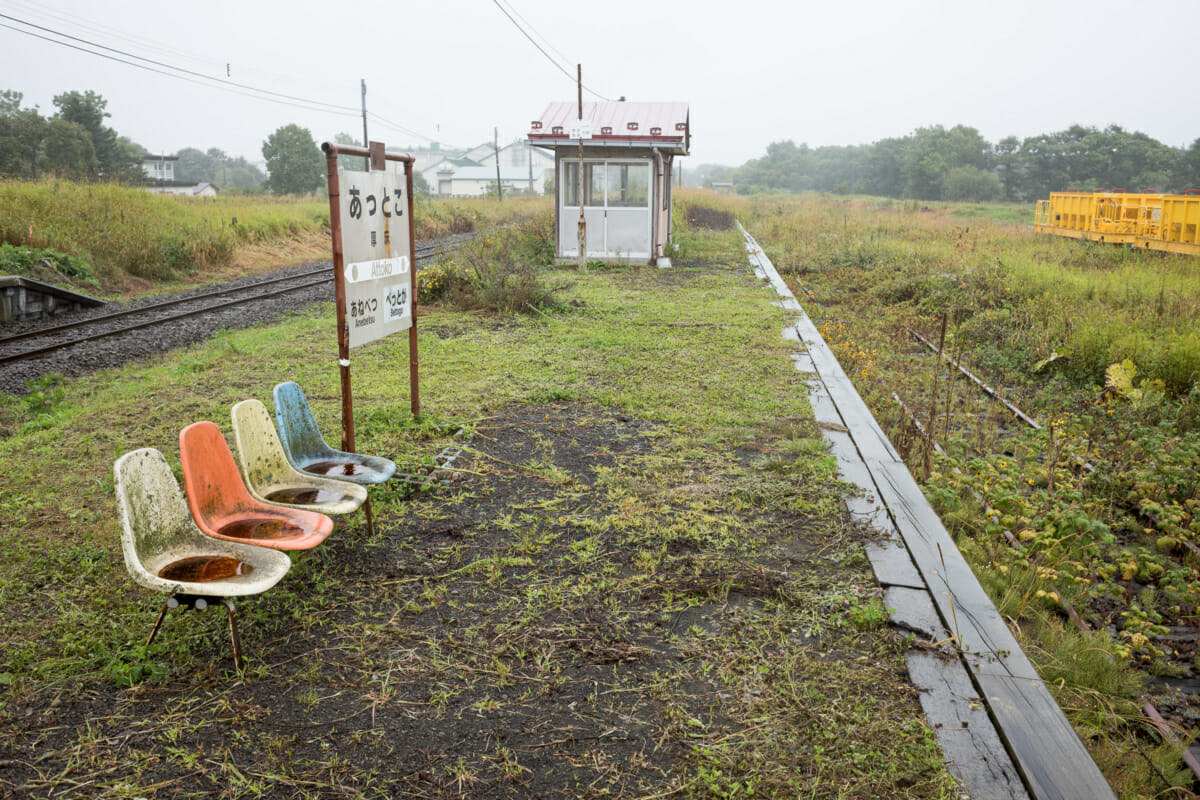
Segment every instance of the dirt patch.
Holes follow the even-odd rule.
[[[794,476],[757,473],[712,451],[675,452],[659,427],[613,410],[578,404],[513,407],[482,423],[459,462],[453,486],[405,501],[398,486],[375,493],[376,535],[368,539],[362,524],[342,525],[325,547],[300,556],[287,579],[264,597],[239,602],[248,670],[234,674],[222,614],[173,611],[148,654],[137,647],[146,631],[134,630],[108,681],[31,688],[0,714],[0,795],[90,797],[138,786],[138,796],[399,797],[643,797],[730,792],[733,785],[809,792],[833,779],[846,797],[928,796],[944,777],[919,759],[871,749],[922,740],[920,712],[889,633],[854,629],[842,620],[866,574],[859,531],[804,511]],[[873,763],[899,764],[886,774],[830,772],[830,754],[848,747]],[[147,600],[147,628],[157,605]]]
[[[709,207],[696,205],[687,207],[685,215],[689,224],[694,227],[715,230],[732,230],[735,225],[735,216],[730,212]]]

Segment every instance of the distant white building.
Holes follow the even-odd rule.
[[[151,193],[196,197],[217,197],[219,190],[216,185],[208,182],[195,183],[176,180],[175,164],[178,160],[177,156],[146,154],[142,160],[142,168],[147,178],[144,188]]]
[[[142,165],[143,171],[151,181],[161,184],[166,183],[175,183],[175,164],[178,160],[177,156],[147,154],[143,156]]]
[[[480,196],[495,190],[497,155],[495,145],[486,142],[460,155],[449,155],[418,166],[417,170],[423,175],[434,196]],[[528,193],[545,194],[547,183],[554,175],[554,156],[521,139],[500,148],[499,155],[501,182],[506,192],[518,191]]]
[[[520,170],[525,170],[524,183],[526,188],[532,187],[532,191],[537,194],[544,194],[548,179],[553,179],[555,160],[553,153],[536,147],[527,139],[519,139],[499,149],[499,162],[503,171],[511,170],[515,173]],[[470,152],[479,154],[473,157],[482,165],[495,167],[497,160],[497,155],[493,146],[485,145]],[[488,150],[485,154],[478,151],[484,147]]]
[[[451,185],[442,181],[449,181],[456,170],[465,167],[479,167],[479,163],[463,157],[455,156],[443,156],[423,164],[418,163],[415,168],[425,179],[432,195],[448,195],[452,194]]]
[[[467,197],[472,196],[484,196],[495,191],[497,180],[497,170],[494,166],[479,166],[447,168],[438,175],[438,194],[442,196]],[[527,168],[500,167],[500,182],[506,194],[531,191]],[[542,185],[537,183],[536,175],[532,191],[540,194],[543,190]]]
[[[216,197],[220,191],[217,186],[208,182],[203,182],[198,184],[184,184],[176,183],[172,185],[149,185],[145,187],[149,192],[157,194],[196,197]]]

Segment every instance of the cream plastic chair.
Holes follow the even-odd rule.
[[[357,510],[368,498],[366,486],[298,471],[290,463],[269,412],[264,404],[255,398],[236,403],[231,412],[235,443],[242,475],[251,494],[261,501],[315,511],[328,515],[345,515]]]
[[[272,588],[286,573],[292,564],[286,553],[245,544],[215,539],[204,534],[195,523],[164,454],[153,448],[143,448],[122,455],[114,464],[115,489],[125,564],[132,578],[143,587],[169,595],[147,640],[147,647],[153,642],[168,609],[182,605],[203,609],[212,601],[226,606],[236,667],[243,668],[234,605],[227,598],[257,594]]]

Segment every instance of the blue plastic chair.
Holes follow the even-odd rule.
[[[360,484],[382,484],[396,473],[396,464],[386,458],[336,450],[328,445],[322,436],[305,395],[297,383],[290,381],[276,385],[273,394],[278,432],[289,462],[299,471]]]

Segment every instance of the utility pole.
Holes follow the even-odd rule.
[[[366,97],[367,91],[365,79],[361,79],[361,102],[363,126],[363,147],[369,147],[369,143],[367,123]]]
[[[494,127],[494,150],[496,161],[497,187],[498,201],[502,203],[502,190],[501,175],[500,156],[498,146],[498,128]]]
[[[580,214],[578,226],[579,268],[586,269],[586,253],[587,231],[586,221],[584,213],[585,200],[584,195],[584,150],[582,134],[579,143],[578,196],[579,194]],[[578,120],[582,129],[582,69],[581,64],[577,64],[577,78],[578,96],[577,100],[578,114]]]
[[[366,95],[367,91],[365,81],[365,79],[361,79],[361,98],[363,126],[363,148],[369,148],[369,142],[367,124]],[[364,157],[366,171],[370,172],[370,157]]]

